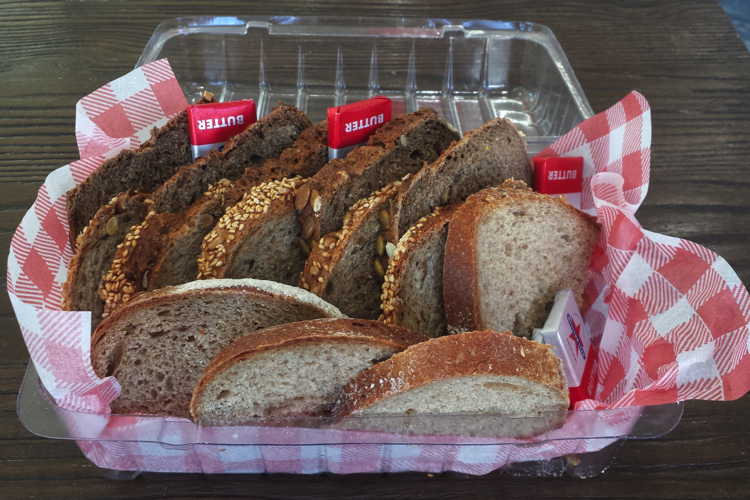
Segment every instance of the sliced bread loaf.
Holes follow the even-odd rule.
[[[166,288],[139,295],[100,323],[92,338],[92,364],[99,377],[115,376],[121,387],[121,394],[112,404],[112,412],[124,414],[163,414],[186,418],[192,392],[201,374],[211,359],[240,335],[278,324],[325,317],[342,317],[337,309],[316,296],[304,290],[275,283],[256,280],[204,280]]]
[[[402,416],[397,418],[350,419],[348,427],[379,428],[396,432],[428,434],[479,435],[502,437],[528,437],[562,425],[569,401],[560,361],[549,346],[513,336],[508,332],[475,331],[467,333],[436,338],[413,346],[362,372],[344,387],[333,411],[336,416]]]
[[[286,148],[292,145],[301,132],[312,125],[308,118],[300,111],[294,107],[281,104],[268,114],[229,140],[221,151],[214,151],[192,163],[182,167],[152,194],[156,212],[179,212],[188,208],[214,183],[223,178],[234,180],[241,176],[247,167],[261,164],[265,159],[276,157]]]
[[[118,194],[108,203],[102,206],[91,219],[85,228],[78,236],[74,255],[69,265],[67,279],[63,288],[63,310],[91,311],[92,328],[98,324],[104,310],[104,303],[97,293],[102,279],[110,267],[118,245],[132,226],[141,222],[150,208],[151,202],[145,195],[129,193]]]
[[[400,179],[391,183],[367,197],[355,203],[344,217],[343,227],[338,231],[325,235],[313,246],[300,279],[300,286],[311,291],[336,306],[349,316],[359,318],[376,319],[380,313],[380,294],[384,276],[388,263],[388,250],[392,253],[394,245],[385,241],[383,214],[387,214],[392,200],[402,182]]]
[[[383,315],[382,319],[389,324],[400,325],[413,330],[422,332],[431,337],[443,336],[447,331],[443,302],[443,271],[444,249],[450,221],[456,206],[437,207],[433,213],[418,220],[398,242],[385,274],[381,298]]]
[[[582,293],[589,275],[589,263],[593,250],[599,239],[599,228],[593,218],[577,210],[560,198],[534,192],[520,181],[506,181],[501,187],[485,189],[470,197],[455,213],[448,232],[444,265],[444,302],[449,331],[462,331],[478,329],[512,330],[515,335],[529,336],[534,328],[542,326],[555,295],[561,289],[572,289],[581,306]]]
[[[193,393],[190,410],[193,420],[203,425],[243,425],[266,419],[281,418],[286,425],[292,422],[289,417],[327,415],[342,387],[361,371],[401,350],[427,339],[422,335],[375,321],[347,319],[319,319],[281,325],[258,331],[240,338],[217,355],[205,370]]]
[[[489,121],[477,129],[471,131],[444,151],[437,160],[421,169],[401,186],[399,194],[394,201],[391,216],[391,227],[387,236],[390,241],[395,242],[420,218],[430,213],[435,207],[462,202],[468,196],[486,187],[498,185],[508,178],[515,178],[531,184],[533,171],[527,154],[525,143],[514,126],[509,120],[498,118]]]
[[[317,241],[321,235],[341,229],[344,216],[353,204],[389,183],[401,179],[407,174],[416,172],[426,162],[433,162],[449,144],[458,138],[458,134],[432,110],[424,109],[413,113],[399,116],[386,123],[370,136],[366,144],[354,150],[342,159],[334,159],[327,164],[304,186],[300,188],[295,197],[303,227],[305,240],[309,243]]]

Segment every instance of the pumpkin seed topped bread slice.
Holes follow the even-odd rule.
[[[423,333],[431,337],[437,337],[447,333],[443,302],[443,272],[444,248],[449,224],[457,206],[453,205],[434,209],[433,213],[418,220],[399,241],[391,258],[386,272],[382,289],[381,301],[383,314],[382,318],[386,323],[398,325]]]
[[[505,179],[514,178],[531,184],[533,171],[528,157],[524,140],[510,121],[502,118],[498,118],[489,121],[480,127],[467,133],[459,140],[443,151],[437,160],[423,168],[402,185],[393,203],[393,210],[391,214],[391,227],[388,236],[389,241],[395,242],[420,218],[430,213],[435,207],[462,202],[470,195],[484,188],[501,184]]]
[[[387,221],[382,216],[387,215],[389,206],[403,180],[399,180],[391,183],[367,197],[355,203],[344,218],[344,225],[340,230],[323,236],[313,247],[305,265],[300,281],[300,286],[311,291],[336,306],[351,317],[373,319],[380,315],[380,294],[383,281],[383,276],[388,265],[388,251],[396,247],[391,243],[387,243],[383,235]]]

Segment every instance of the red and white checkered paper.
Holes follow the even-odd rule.
[[[61,311],[61,291],[71,256],[65,207],[66,192],[121,149],[138,147],[151,130],[187,105],[168,63],[163,59],[137,69],[80,100],[77,107],[76,135],[82,159],[51,172],[10,242],[7,287],[20,327],[41,381],[58,406],[72,436],[95,437],[99,440],[78,441],[82,451],[97,465],[111,469],[186,472],[340,472],[455,471],[480,475],[510,463],[599,450],[614,440],[600,437],[627,435],[640,412],[634,407],[692,399],[735,400],[750,389],[750,298],[731,267],[716,254],[693,243],[643,230],[633,215],[647,192],[650,148],[650,110],[644,97],[633,92],[613,107],[579,125],[541,154],[585,157],[583,208],[597,215],[602,226],[601,246],[592,260],[592,278],[585,292],[590,306],[585,318],[599,346],[592,391],[597,400],[580,401],[562,428],[529,440],[508,440],[506,444],[491,444],[487,439],[452,437],[410,437],[347,431],[257,427],[202,429],[185,419],[110,415],[109,403],[120,393],[115,378],[98,379],[90,366],[90,313]]]

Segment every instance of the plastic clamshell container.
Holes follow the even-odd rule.
[[[423,107],[432,108],[463,133],[495,117],[509,118],[525,135],[530,155],[536,154],[568,130],[594,114],[557,40],[547,27],[533,23],[475,20],[390,18],[277,17],[199,17],[168,20],[158,25],[136,65],[167,57],[189,101],[196,101],[205,89],[214,93],[219,101],[254,98],[261,117],[280,101],[296,105],[316,121],[325,119],[327,108],[379,95],[389,96],[394,104],[394,114],[411,112]],[[99,416],[60,409],[46,394],[31,363],[18,394],[18,417],[30,432],[49,438],[100,441],[157,443],[167,447],[217,446],[344,445],[350,444],[421,445],[457,444],[494,445],[516,442],[503,436],[504,430],[515,426],[519,418],[503,415],[442,415],[418,416],[431,429],[445,429],[443,441],[440,432],[424,435],[408,416],[361,417],[350,420],[346,429],[393,432],[350,432],[337,429],[338,424],[322,417],[273,422],[276,426],[303,427],[308,431],[294,433],[296,441],[275,441],[272,433],[243,432],[243,428],[201,428],[184,419],[161,417],[137,417],[154,420],[147,433],[131,434],[124,415]],[[599,451],[568,459],[561,457],[546,461],[515,463],[504,468],[511,474],[534,476],[554,476],[566,473],[579,477],[592,477],[606,470],[619,440],[653,438],[666,434],[676,426],[684,408],[679,404],[597,411],[570,411],[564,415],[566,422],[585,422],[569,435],[564,430],[526,439],[527,444],[559,440],[604,440],[611,444]],[[482,430],[472,436],[458,437],[449,431],[453,424]],[[561,418],[557,415],[524,416],[523,420]]]

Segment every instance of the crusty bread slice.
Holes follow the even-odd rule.
[[[260,184],[249,189],[240,202],[230,207],[203,240],[201,254],[198,261],[198,279],[219,278],[243,278],[247,277],[270,280],[288,284],[297,284],[306,258],[306,253],[299,241],[300,227],[294,208],[294,190],[307,180],[298,176]]]
[[[115,376],[121,387],[121,394],[112,404],[112,412],[127,414],[164,414],[186,418],[193,388],[211,359],[240,335],[278,324],[324,317],[342,317],[339,310],[305,290],[276,283],[257,280],[204,280],[141,294],[100,323],[92,338],[92,364],[99,377]]]
[[[145,195],[126,192],[116,196],[108,203],[102,206],[91,219],[89,223],[79,235],[75,247],[75,253],[69,265],[67,278],[63,288],[63,309],[70,310],[91,311],[92,328],[96,326],[100,320],[104,309],[104,303],[97,293],[102,279],[110,267],[118,245],[132,226],[141,222],[148,211],[151,202]]]
[[[533,174],[524,141],[510,120],[496,118],[471,131],[444,151],[436,161],[423,167],[403,185],[394,201],[390,219],[391,223],[387,236],[388,240],[395,243],[418,219],[429,214],[435,207],[462,202],[470,195],[484,188],[501,184],[505,179],[514,178],[531,184]]]
[[[263,419],[282,418],[285,425],[290,423],[289,417],[326,415],[344,385],[362,370],[413,344],[426,340],[422,335],[375,321],[352,319],[319,319],[281,325],[265,329],[240,338],[217,355],[204,372],[193,393],[190,410],[193,420],[204,425],[243,425]]]
[[[536,193],[519,181],[505,181],[501,187],[486,189],[470,197],[455,213],[448,232],[444,265],[444,301],[449,330],[454,332],[478,329],[512,330],[515,335],[529,336],[534,328],[543,326],[550,305],[559,289],[571,289],[582,307],[582,294],[589,275],[589,261],[599,237],[599,229],[594,219],[566,203],[562,198]]]
[[[234,136],[226,143],[221,151],[214,151],[192,163],[179,169],[152,194],[156,212],[181,212],[194,203],[211,185],[223,178],[234,180],[241,176],[247,167],[261,164],[265,159],[276,157],[286,148],[292,145],[302,131],[312,126],[311,122],[303,112],[291,106],[280,104],[272,112],[255,122],[242,132]]]
[[[444,249],[449,224],[456,207],[452,205],[434,209],[433,213],[418,220],[399,241],[386,271],[381,295],[382,319],[389,324],[400,325],[413,330],[422,332],[431,337],[443,336],[447,331],[443,305],[443,271]]]
[[[403,180],[398,180],[355,203],[344,218],[343,227],[338,231],[325,235],[313,246],[300,279],[300,286],[311,291],[338,307],[349,316],[358,318],[375,319],[380,315],[380,296],[384,273],[388,265],[388,251],[393,251],[394,245],[385,241],[383,213],[388,214],[390,204]]]
[[[322,235],[341,229],[344,216],[354,203],[386,185],[420,169],[424,163],[434,161],[447,146],[460,137],[449,124],[439,118],[433,110],[423,109],[414,113],[398,116],[382,126],[370,136],[366,144],[355,149],[344,158],[331,160],[295,194],[295,204],[300,213],[303,229],[303,237],[309,243],[316,242]]]
[[[562,425],[569,401],[560,361],[549,346],[513,336],[509,332],[475,331],[437,338],[415,345],[362,372],[344,387],[332,411],[337,416],[402,416],[398,418],[351,419],[346,426],[424,434],[481,435],[500,437],[528,437]],[[448,417],[459,414],[457,418]]]

